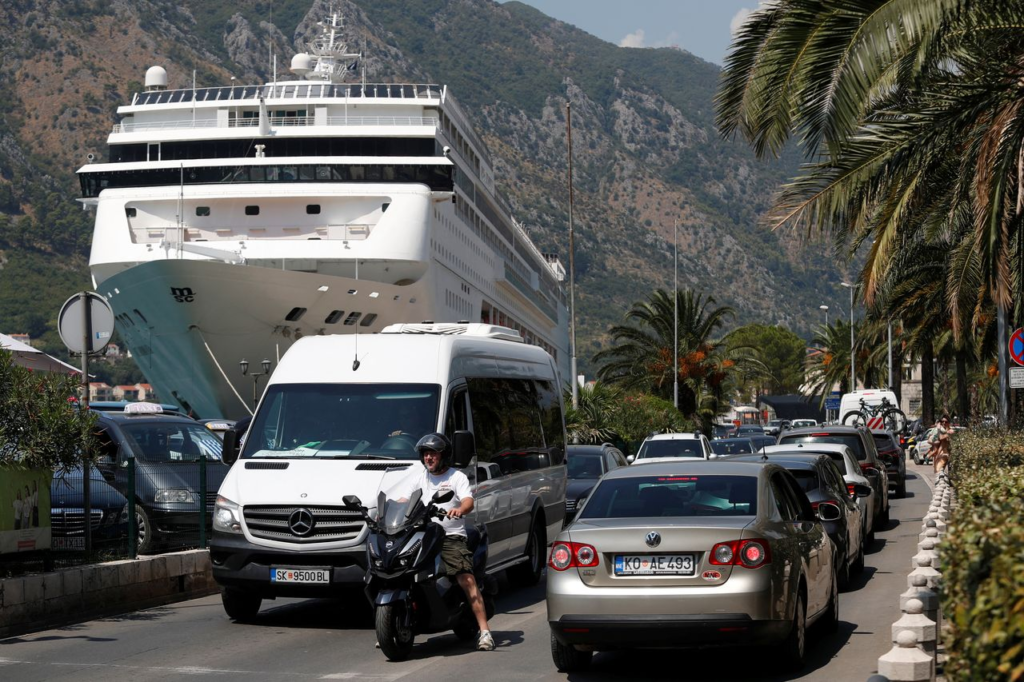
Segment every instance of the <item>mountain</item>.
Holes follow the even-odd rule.
[[[622,49],[518,2],[498,4],[489,0],[344,0],[332,3],[346,18],[345,36],[351,46],[363,46],[368,80],[442,83],[463,104],[491,151],[498,186],[542,251],[559,253],[568,264],[568,196],[565,103],[571,100],[575,200],[576,294],[580,367],[592,374],[589,358],[609,341],[605,330],[655,287],[672,287],[674,225],[678,220],[679,286],[698,289],[737,309],[737,322],[782,323],[806,338],[820,321],[819,304],[843,299],[828,244],[789,232],[771,232],[758,224],[775,188],[796,168],[795,152],[772,164],[757,162],[743,143],[721,139],[714,127],[713,99],[720,68],[679,49]],[[146,68],[157,63],[168,70],[171,87],[189,87],[194,73],[199,86],[267,80],[275,53],[282,77],[291,55],[303,48],[328,10],[327,1],[289,0],[174,0],[7,0],[0,8],[8,32],[0,56],[0,331],[42,335],[49,349],[59,344],[52,330],[61,301],[89,282],[86,266],[92,214],[78,209],[75,171],[91,153],[102,156],[117,106],[139,91]]]

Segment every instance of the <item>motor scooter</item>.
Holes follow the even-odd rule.
[[[421,490],[415,490],[407,500],[389,500],[383,491],[379,493],[376,516],[371,516],[358,497],[351,495],[343,497],[345,507],[360,511],[370,530],[367,543],[366,595],[374,606],[376,635],[379,647],[389,660],[400,661],[410,656],[416,635],[452,630],[462,641],[477,637],[478,627],[465,593],[457,583],[447,577],[441,555],[445,534],[444,528],[433,520],[446,518],[446,513],[437,506],[452,500],[452,491],[437,494],[424,505]],[[486,531],[467,524],[467,544],[473,554],[474,574],[484,601],[487,618],[493,617],[496,581],[487,579],[486,570],[488,543]]]

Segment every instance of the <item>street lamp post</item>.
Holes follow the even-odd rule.
[[[853,283],[841,282],[841,286],[849,288],[850,292],[850,347],[851,355],[851,392],[856,391],[855,356],[854,317],[853,319],[854,305],[854,291],[857,285]]]
[[[678,219],[674,224],[674,288],[673,292],[674,308],[674,363],[673,367],[674,385],[674,406],[678,411],[678,370],[679,366],[678,359]]]
[[[269,376],[272,364],[268,359],[264,359],[261,363],[263,372],[257,372],[249,373],[249,364],[247,360],[242,359],[239,364],[243,376],[251,376],[253,379],[253,394],[252,396],[253,410],[255,410],[258,399],[258,388],[259,378],[263,376]]]
[[[825,312],[825,326],[827,329],[828,325],[828,316],[829,306],[824,304],[818,307]]]

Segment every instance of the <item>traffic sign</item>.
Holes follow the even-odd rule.
[[[1018,365],[1024,365],[1024,329],[1018,328],[1011,334],[1009,342],[1009,351],[1011,359]]]
[[[94,292],[82,292],[71,297],[63,304],[58,319],[58,331],[61,338],[71,353],[80,354],[85,350],[89,354],[99,353],[109,342],[114,328],[114,317],[111,307],[103,297]],[[87,350],[85,339],[87,334],[89,340]],[[88,310],[88,321],[86,316]]]
[[[839,410],[841,402],[841,398],[837,397],[830,397],[825,399],[824,405],[826,410]]]
[[[1009,378],[1010,388],[1024,388],[1024,367],[1011,367],[1009,370]]]

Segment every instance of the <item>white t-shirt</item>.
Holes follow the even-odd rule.
[[[468,479],[465,474],[454,468],[450,467],[441,475],[431,475],[428,470],[424,469],[421,475],[411,478],[404,490],[401,490],[398,499],[409,498],[416,489],[422,490],[422,501],[426,506],[437,492],[454,491],[454,496],[449,502],[437,505],[440,509],[447,510],[459,507],[464,499],[468,498],[472,499],[472,493]],[[443,520],[435,518],[434,520],[443,526],[447,535],[455,535],[467,537],[465,518],[448,518]]]
[[[16,526],[21,527],[22,518],[23,514],[23,508],[24,502],[20,499],[16,498],[13,502],[14,512],[14,517]]]

